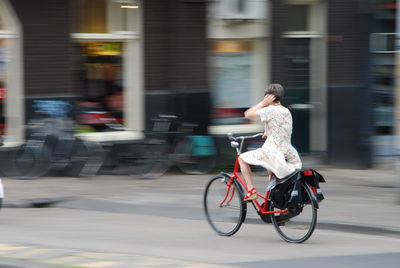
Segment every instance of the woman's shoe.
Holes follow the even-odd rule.
[[[258,197],[257,193],[255,188],[253,187],[254,188],[250,189],[244,197],[244,201],[251,201],[257,199]]]

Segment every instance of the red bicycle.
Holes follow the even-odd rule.
[[[300,170],[280,180],[274,176],[267,188],[265,195],[258,194],[260,202],[256,199],[249,202],[251,203],[263,221],[268,223],[272,223],[278,233],[285,241],[293,243],[301,243],[307,240],[312,234],[315,228],[317,221],[317,216],[318,202],[324,198],[319,187],[319,182],[325,182],[322,176],[314,170]],[[245,136],[235,137],[229,133],[228,137],[231,142],[231,146],[236,149],[237,153],[233,174],[222,172],[210,180],[205,189],[203,202],[206,217],[210,225],[219,235],[226,236],[230,236],[236,233],[240,228],[246,217],[247,211],[247,203],[243,199],[248,190],[244,181],[238,173],[239,167],[238,157],[242,151],[244,142],[247,139],[259,137],[262,133],[251,136]]]

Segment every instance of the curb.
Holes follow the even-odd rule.
[[[400,229],[398,230],[392,228],[375,226],[365,225],[359,225],[347,223],[323,222],[317,222],[317,227],[318,229],[327,230],[331,230],[345,232],[362,234],[375,235],[384,235],[392,237],[400,238]]]

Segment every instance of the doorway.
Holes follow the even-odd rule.
[[[288,81],[286,89],[285,105],[289,107],[291,111],[293,119],[293,130],[292,143],[299,152],[304,153],[310,153],[310,86],[310,39],[306,38],[287,38],[287,55],[286,60],[288,68]]]

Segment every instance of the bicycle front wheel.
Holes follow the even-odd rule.
[[[205,189],[203,202],[204,204],[204,209],[207,220],[210,225],[219,235],[226,236],[230,236],[234,234],[238,231],[245,219],[247,210],[246,204],[243,200],[243,195],[240,187],[237,182],[233,183],[228,190],[228,185],[229,179],[221,175],[213,178],[209,181]]]
[[[301,192],[302,191],[303,202],[290,207],[288,213],[280,214],[271,214],[271,220],[276,230],[281,237],[286,241],[292,243],[301,243],[307,240],[312,234],[315,228],[317,221],[317,210],[318,206],[314,196],[310,188],[307,184],[302,184]],[[274,207],[273,201],[270,201],[269,204],[269,210],[282,210]],[[273,200],[272,195],[271,198]]]

